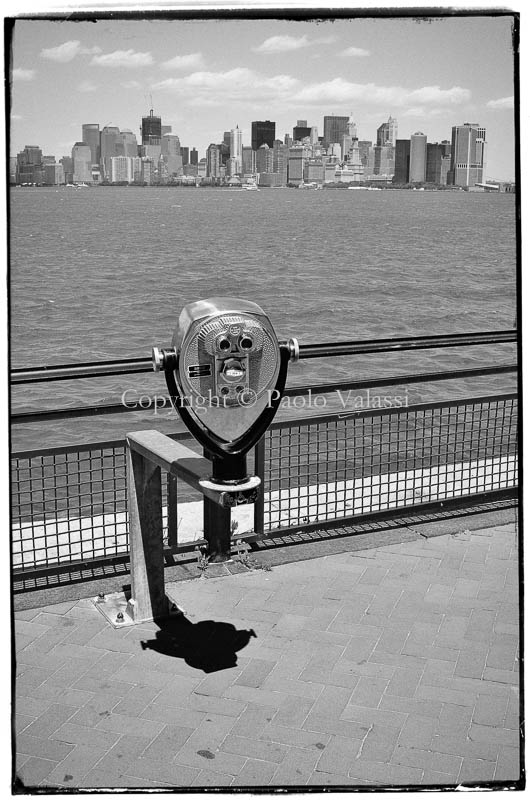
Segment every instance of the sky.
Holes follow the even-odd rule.
[[[513,180],[515,176],[514,151],[514,65],[511,16],[475,15],[470,11],[466,17],[382,17],[317,20],[259,19],[229,19],[214,11],[208,19],[148,19],[143,15],[115,19],[93,16],[88,22],[36,18],[15,20],[12,42],[10,154],[15,155],[28,144],[40,146],[45,155],[70,155],[73,144],[81,139],[82,123],[97,123],[132,130],[140,141],[141,118],[152,109],[180,138],[181,146],[196,147],[201,158],[209,144],[222,142],[223,133],[237,126],[243,130],[243,145],[250,145],[252,120],[275,120],[277,138],[283,139],[301,119],[323,133],[323,115],[351,116],[356,123],[359,138],[375,141],[377,128],[391,116],[398,121],[398,138],[408,138],[418,130],[427,135],[429,143],[451,138],[451,126],[474,121],[487,129],[487,179]]]

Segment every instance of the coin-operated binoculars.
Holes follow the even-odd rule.
[[[199,482],[209,493],[205,498],[205,537],[209,542],[209,560],[226,560],[230,551],[230,508],[240,504],[254,502],[258,497],[260,478],[247,473],[246,455],[263,435],[275,416],[283,395],[289,362],[298,360],[298,344],[296,340],[279,341],[268,317],[259,305],[242,299],[222,297],[193,302],[183,309],[173,337],[171,349],[153,348],[153,366],[156,371],[163,369],[172,402],[188,429],[201,445],[212,464],[211,476]],[[209,499],[212,491],[220,493],[217,504]]]

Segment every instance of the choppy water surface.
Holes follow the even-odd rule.
[[[168,345],[179,313],[185,303],[208,296],[233,295],[259,302],[269,314],[279,336],[297,336],[302,343],[507,329],[513,326],[516,304],[515,204],[513,196],[456,192],[262,190],[258,194],[217,189],[98,189],[42,188],[11,191],[10,245],[11,358],[14,367],[149,356],[153,344]],[[291,368],[290,384],[427,370],[453,365],[491,363],[493,354],[479,347],[465,355],[447,351],[349,359],[306,361]],[[141,392],[164,392],[163,376],[149,374],[135,378],[97,380],[26,387],[13,393],[13,410],[101,401],[116,402],[127,385]],[[153,418],[132,414],[117,417],[17,427],[13,444],[26,447],[90,438],[107,438],[128,429],[153,426]],[[428,398],[429,389],[415,387],[411,399]],[[514,351],[507,347],[494,350],[510,362]],[[166,421],[154,422],[163,429]]]

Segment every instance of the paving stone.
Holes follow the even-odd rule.
[[[502,747],[499,751],[494,777],[495,781],[518,781],[521,777],[521,753],[519,747]]]
[[[56,766],[57,762],[33,756],[26,760],[24,764],[20,766],[16,773],[23,787],[29,789],[34,789],[42,785],[42,782],[50,776]]]
[[[358,755],[361,747],[361,740],[352,740],[339,736],[332,736],[322,753],[316,767],[318,772],[326,772],[331,774],[348,776],[352,763]]]
[[[238,775],[234,777],[231,785],[240,787],[251,786],[266,786],[270,784],[276,770],[276,764],[251,758],[249,758]]]
[[[275,724],[291,727],[301,727],[314,705],[314,702],[308,699],[292,696],[288,696],[273,714],[272,718]]]
[[[179,752],[177,758],[175,759],[177,763],[202,769],[206,766],[209,771],[222,773],[234,776],[238,775],[246,762],[246,757],[235,754],[218,751],[214,752],[209,750],[198,749],[187,745],[184,745]]]
[[[398,745],[393,752],[391,759],[392,763],[425,769],[430,771],[443,773],[449,776],[457,777],[460,771],[462,759],[459,755],[437,752],[425,749],[405,747]]]
[[[41,758],[58,762],[65,758],[73,748],[73,744],[68,744],[44,738],[32,736],[23,733],[17,736],[16,742],[17,752],[21,754],[25,754],[29,756],[36,756]]]
[[[329,735],[323,736],[316,733],[279,725],[272,723],[263,728],[260,734],[260,739],[302,749],[320,750],[324,749],[330,738]]]
[[[475,786],[482,784],[491,783],[494,777],[495,767],[495,763],[490,761],[470,758],[464,758],[458,778],[458,783],[461,784]]]
[[[396,695],[404,697],[413,697],[420,682],[423,672],[423,668],[415,668],[397,668],[387,686],[385,692],[390,695]]]
[[[55,785],[77,787],[83,784],[83,780],[87,774],[101,759],[105,751],[97,748],[80,745],[75,747],[63,761],[61,761],[47,777],[48,785]]]
[[[437,728],[437,721],[431,718],[410,715],[403,726],[399,735],[399,742],[400,746],[423,749],[428,749],[432,738]]]
[[[442,702],[431,699],[408,698],[384,694],[382,698],[378,710],[388,710],[395,711],[407,714],[410,713],[416,716],[438,719],[442,709]]]
[[[138,778],[158,782],[162,782],[170,786],[190,787],[198,777],[200,773],[199,769],[182,765],[171,761],[165,763],[158,760],[155,761],[148,757],[143,757],[133,761],[125,770],[125,774],[132,778]]]
[[[214,788],[227,787],[232,785],[234,778],[232,775],[224,775],[220,773],[211,772],[208,770],[200,770],[197,776],[190,785],[196,789],[214,787]]]
[[[389,683],[388,679],[375,677],[361,676],[354,690],[351,695],[351,702],[353,705],[366,706],[376,708],[379,704],[382,696],[387,689]]]
[[[385,727],[380,725],[373,725],[363,742],[359,757],[367,760],[379,762],[385,762],[389,761],[396,746],[400,733],[398,729]]]
[[[175,725],[166,725],[154,739],[144,751],[143,755],[147,758],[165,762],[170,761],[175,758],[177,754],[193,732],[193,728]]]
[[[160,721],[152,720],[114,713],[107,715],[102,715],[100,720],[95,729],[121,734],[132,733],[137,736],[146,737],[150,740],[157,736],[164,726]]]
[[[478,649],[471,651],[464,651],[460,653],[455,668],[454,674],[460,677],[481,678],[483,673],[486,661],[486,653]]]
[[[379,786],[385,787],[404,786],[413,786],[421,783],[423,772],[422,768],[417,768],[381,762],[370,761],[360,758],[353,762],[349,773],[350,777],[364,780],[372,782]]]
[[[472,724],[468,735],[470,740],[474,742],[486,742],[498,747],[501,746],[516,747],[519,743],[519,731],[496,727]]]
[[[49,738],[62,742],[70,744],[84,744],[88,746],[93,746],[104,750],[109,749],[115,744],[119,737],[117,734],[100,731],[71,723],[72,722],[66,722],[53,733]]]
[[[268,661],[256,658],[252,658],[250,662],[235,681],[236,685],[246,686],[256,688],[260,687],[273,668],[273,663]]]
[[[508,697],[491,697],[483,695],[479,695],[473,713],[473,722],[478,725],[489,725],[501,728],[505,717],[508,705]]]
[[[313,776],[316,764],[321,755],[321,751],[317,749],[309,750],[301,750],[297,748],[290,748],[282,762],[278,765],[270,782],[270,786],[286,787],[305,786],[310,778]]]
[[[67,720],[73,716],[75,709],[70,706],[64,706],[57,704],[52,704],[26,728],[25,733],[30,736],[34,736],[43,738],[47,738],[53,733]]]

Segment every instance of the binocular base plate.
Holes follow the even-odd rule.
[[[229,483],[219,483],[206,479],[199,480],[199,482],[202,487],[211,491],[224,492],[230,492],[237,493],[255,489],[261,485],[261,479],[257,476],[252,476],[245,481],[237,484]]]

